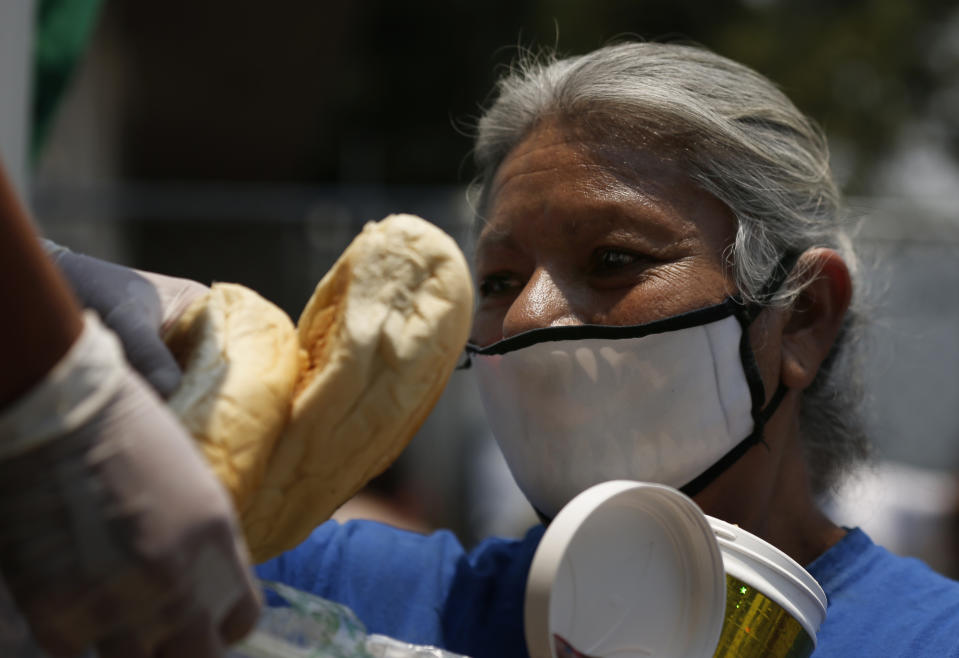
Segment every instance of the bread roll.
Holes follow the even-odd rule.
[[[166,342],[183,369],[183,379],[168,403],[195,439],[219,478],[229,491],[237,508],[242,510],[259,486],[276,441],[289,419],[290,403],[300,367],[300,354],[296,331],[289,317],[280,309],[250,289],[234,284],[216,283],[204,297],[195,301],[165,336]]]
[[[393,215],[377,223],[369,222],[319,283],[294,329],[284,313],[241,285],[219,284],[180,319],[167,338],[185,369],[183,384],[169,402],[199,442],[214,469],[233,494],[252,556],[258,563],[298,544],[344,502],[397,458],[434,406],[460,356],[469,331],[473,301],[471,281],[465,258],[453,239],[432,224],[412,215]]]
[[[296,545],[371,479],[387,468],[398,456],[432,410],[461,354],[470,329],[473,302],[471,279],[464,256],[452,238],[428,222],[412,215],[393,215],[378,223],[369,223],[320,282],[297,323],[297,333],[309,360],[297,383],[290,422],[277,445],[258,495],[241,516],[253,558],[262,560]]]

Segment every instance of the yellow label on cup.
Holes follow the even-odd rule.
[[[778,604],[758,590],[733,576],[726,574],[727,589],[726,604],[723,628],[714,658],[807,658],[812,654],[814,647],[813,641],[798,622]]]

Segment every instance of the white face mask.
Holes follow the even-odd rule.
[[[765,392],[746,332],[755,310],[730,299],[720,304],[643,325],[629,326],[566,326],[535,329],[481,348],[470,344],[467,349],[491,427],[517,483],[538,512],[550,519],[570,500],[588,487],[608,480],[625,479],[662,483],[694,494],[762,438],[762,425],[775,409],[786,390],[781,386],[765,410]]]

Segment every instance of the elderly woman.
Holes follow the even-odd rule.
[[[815,656],[959,655],[959,586],[912,560],[892,556],[858,530],[835,526],[815,502],[865,450],[855,411],[853,282],[855,258],[846,236],[823,136],[770,82],[749,69],[697,47],[630,42],[561,61],[521,63],[500,82],[498,98],[480,122],[475,152],[481,175],[476,266],[479,301],[470,350],[494,432],[520,487],[546,522],[577,493],[599,481],[624,478],[664,483],[688,492],[707,514],[741,526],[806,565],[828,595],[829,607]],[[524,656],[522,611],[526,574],[544,527],[535,527],[520,541],[490,539],[467,555],[448,532],[423,537],[370,523],[321,526],[303,546],[260,567],[260,576],[287,581],[353,607],[370,630],[475,656]],[[565,348],[591,350],[596,360],[590,373],[562,355]]]
[[[474,355],[526,353],[540,342],[592,339],[621,353],[638,353],[647,374],[607,368],[588,380],[564,364],[521,363],[479,368],[481,388],[497,438],[518,481],[538,511],[549,518],[577,492],[601,480],[621,477],[660,482],[686,490],[707,513],[736,524],[769,541],[806,565],[846,535],[819,512],[814,501],[865,448],[855,411],[855,361],[847,355],[855,317],[851,312],[853,256],[840,220],[839,195],[831,177],[824,137],[771,83],[746,68],[702,50],[675,45],[629,44],[599,50],[590,56],[524,68],[501,82],[499,99],[482,119],[475,152],[482,171],[479,236],[475,260],[479,301],[472,338]],[[586,436],[609,444],[606,451],[580,449]],[[519,439],[510,415],[522,415],[525,437]],[[577,410],[557,416],[563,394]],[[537,375],[550,382],[519,381]],[[548,461],[554,478],[540,472]],[[536,443],[549,434],[552,445]],[[618,444],[628,434],[631,447]]]

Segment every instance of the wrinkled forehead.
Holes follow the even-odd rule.
[[[529,128],[496,165],[495,169],[485,172],[477,191],[474,237],[482,231],[490,210],[490,205],[511,169],[522,163],[517,156],[532,139],[543,141],[544,136],[555,143],[564,143],[595,163],[597,179],[629,181],[641,176],[653,185],[656,172],[669,169],[692,180],[691,175],[696,136],[689,130],[682,130],[661,120],[627,118],[605,108],[581,113],[573,117],[550,115]]]
[[[556,121],[542,123],[526,134],[503,159],[490,179],[474,236],[479,244],[496,238],[505,217],[523,216],[526,211],[549,205],[556,216],[563,217],[565,207],[578,223],[607,220],[618,216],[664,239],[666,235],[689,238],[696,234],[723,250],[731,244],[735,235],[735,217],[724,203],[699,186],[690,175],[678,143],[656,134],[635,135],[628,139],[617,139],[615,132],[584,128],[578,123]]]

